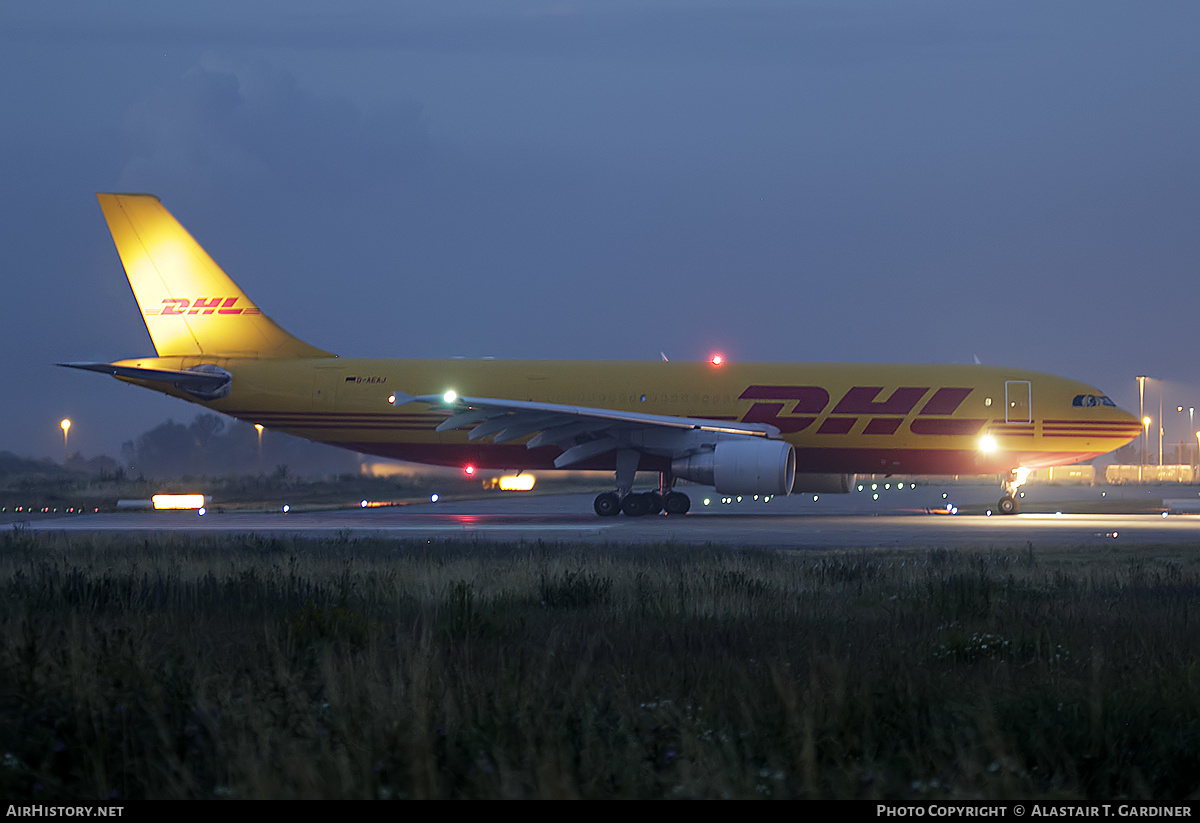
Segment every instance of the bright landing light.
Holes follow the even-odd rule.
[[[153,508],[157,510],[176,509],[201,509],[206,501],[203,494],[157,494],[152,497]]]
[[[987,454],[994,453],[998,450],[998,442],[995,437],[989,434],[990,435],[984,435],[980,438],[978,446],[980,452]]]
[[[499,486],[501,490],[512,491],[527,491],[532,489],[535,483],[535,479],[533,475],[529,474],[519,474],[521,475],[503,476],[499,479]]]
[[[453,390],[449,390],[443,395],[443,399],[446,404],[451,404],[455,403],[458,397],[457,393]]]

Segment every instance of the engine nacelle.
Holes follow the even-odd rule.
[[[796,456],[791,445],[783,441],[758,438],[737,439],[717,442],[715,448],[674,460],[670,466],[674,475],[700,484],[714,486],[719,494],[753,494],[786,495],[791,492],[795,476]]]
[[[856,474],[798,473],[793,484],[793,493],[800,493],[806,492],[815,493],[846,494],[850,493],[856,484]]]

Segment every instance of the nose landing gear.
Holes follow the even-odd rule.
[[[1008,477],[1003,483],[1004,493],[997,504],[997,509],[1000,514],[1019,514],[1020,506],[1018,495],[1019,488],[1024,485],[1031,470],[1027,468],[1021,467],[1011,471]]]

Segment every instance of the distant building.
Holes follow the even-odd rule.
[[[1113,485],[1148,483],[1167,483],[1190,484],[1195,483],[1196,473],[1193,466],[1176,464],[1164,465],[1142,465],[1114,464],[1107,467],[1105,473],[1106,482]]]

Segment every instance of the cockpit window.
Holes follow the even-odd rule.
[[[1089,407],[1106,406],[1115,407],[1116,404],[1107,396],[1085,395],[1080,394],[1074,397],[1072,405],[1075,407]]]

